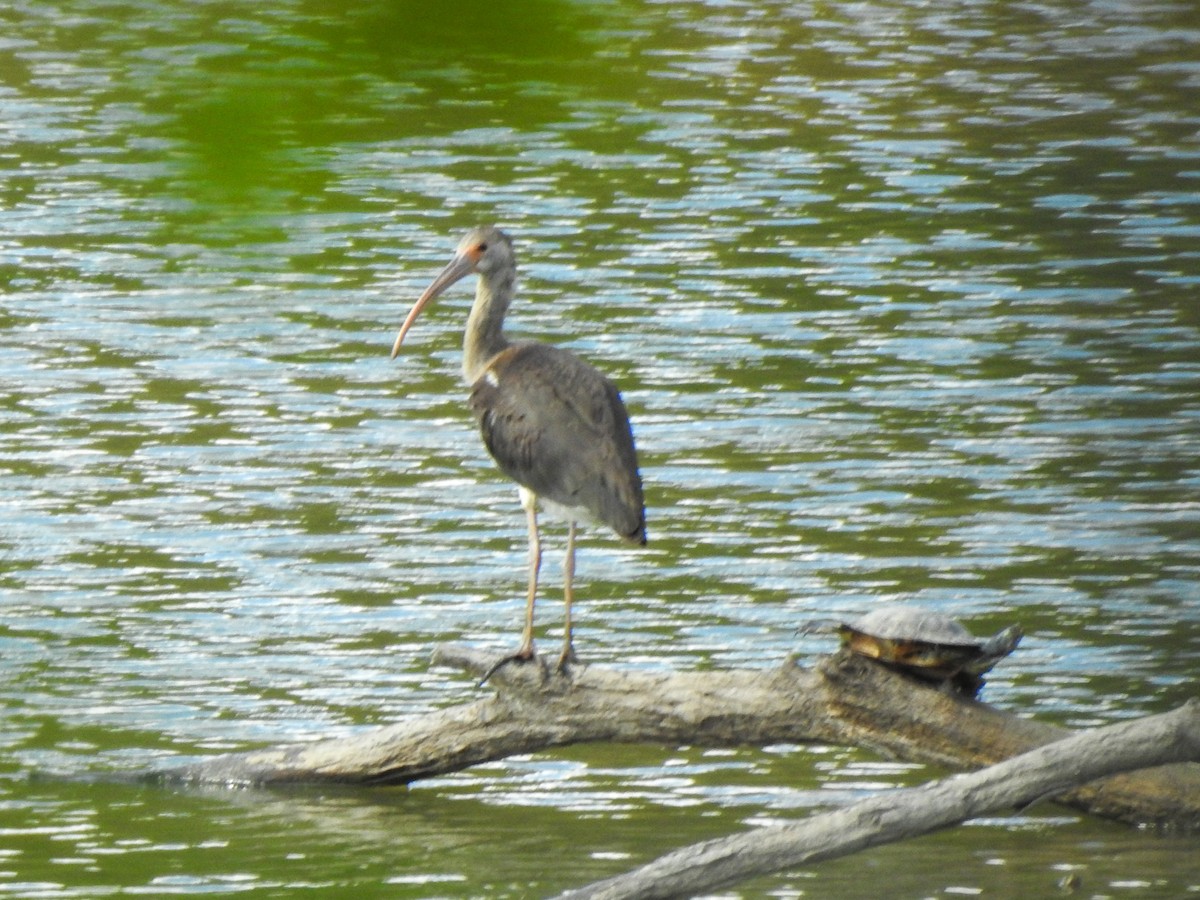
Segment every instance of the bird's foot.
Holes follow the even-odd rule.
[[[525,663],[533,661],[537,659],[532,647],[524,647],[514,653],[502,657],[489,668],[478,683],[478,687],[483,687],[490,678],[498,671],[506,665],[510,663]]]
[[[557,674],[563,675],[567,675],[571,666],[578,664],[579,660],[575,653],[573,646],[568,644],[563,650],[558,660],[555,670]]]

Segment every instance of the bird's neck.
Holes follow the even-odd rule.
[[[515,273],[505,273],[495,276],[479,276],[475,299],[469,315],[464,337],[463,373],[467,384],[472,385],[481,377],[489,361],[510,345],[503,332],[504,318],[511,300],[515,284]]]

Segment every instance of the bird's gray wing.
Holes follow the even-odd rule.
[[[492,359],[471,390],[471,406],[479,424],[485,444],[503,472],[541,497],[567,507],[582,508],[628,539],[642,544],[645,540],[643,494],[632,435],[625,407],[615,386],[590,365],[567,351],[539,344],[520,344],[509,348]]]

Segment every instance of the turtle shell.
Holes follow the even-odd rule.
[[[919,677],[934,681],[957,680],[960,687],[975,692],[982,683],[979,677],[1015,648],[1021,637],[1020,628],[1012,626],[987,639],[976,638],[961,623],[941,613],[919,607],[903,605],[885,605],[852,622],[840,624],[837,629],[843,644],[850,652],[905,670]]]

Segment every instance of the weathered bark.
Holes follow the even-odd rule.
[[[595,666],[577,666],[569,676],[550,675],[537,664],[504,666],[491,680],[494,696],[346,738],[226,755],[149,774],[158,780],[241,785],[300,783],[402,784],[514,755],[580,742],[628,742],[704,746],[747,746],[777,743],[830,743],[868,747],[890,756],[955,768],[987,766],[1070,735],[1068,730],[1013,716],[987,705],[928,688],[855,656],[824,657],[813,669],[788,663],[774,669],[650,674]],[[1200,765],[1165,766],[1095,782],[1058,798],[1072,806],[1121,821],[1200,830]],[[434,659],[482,675],[493,659],[464,647],[443,646]]]
[[[849,806],[792,823],[764,827],[678,850],[636,870],[562,895],[563,900],[646,900],[687,897],[728,887],[744,880],[922,835],[979,816],[1023,806],[1112,773],[1200,758],[1200,702],[1192,701],[1176,711],[1080,733],[970,774],[960,775],[914,788],[888,791]]]

